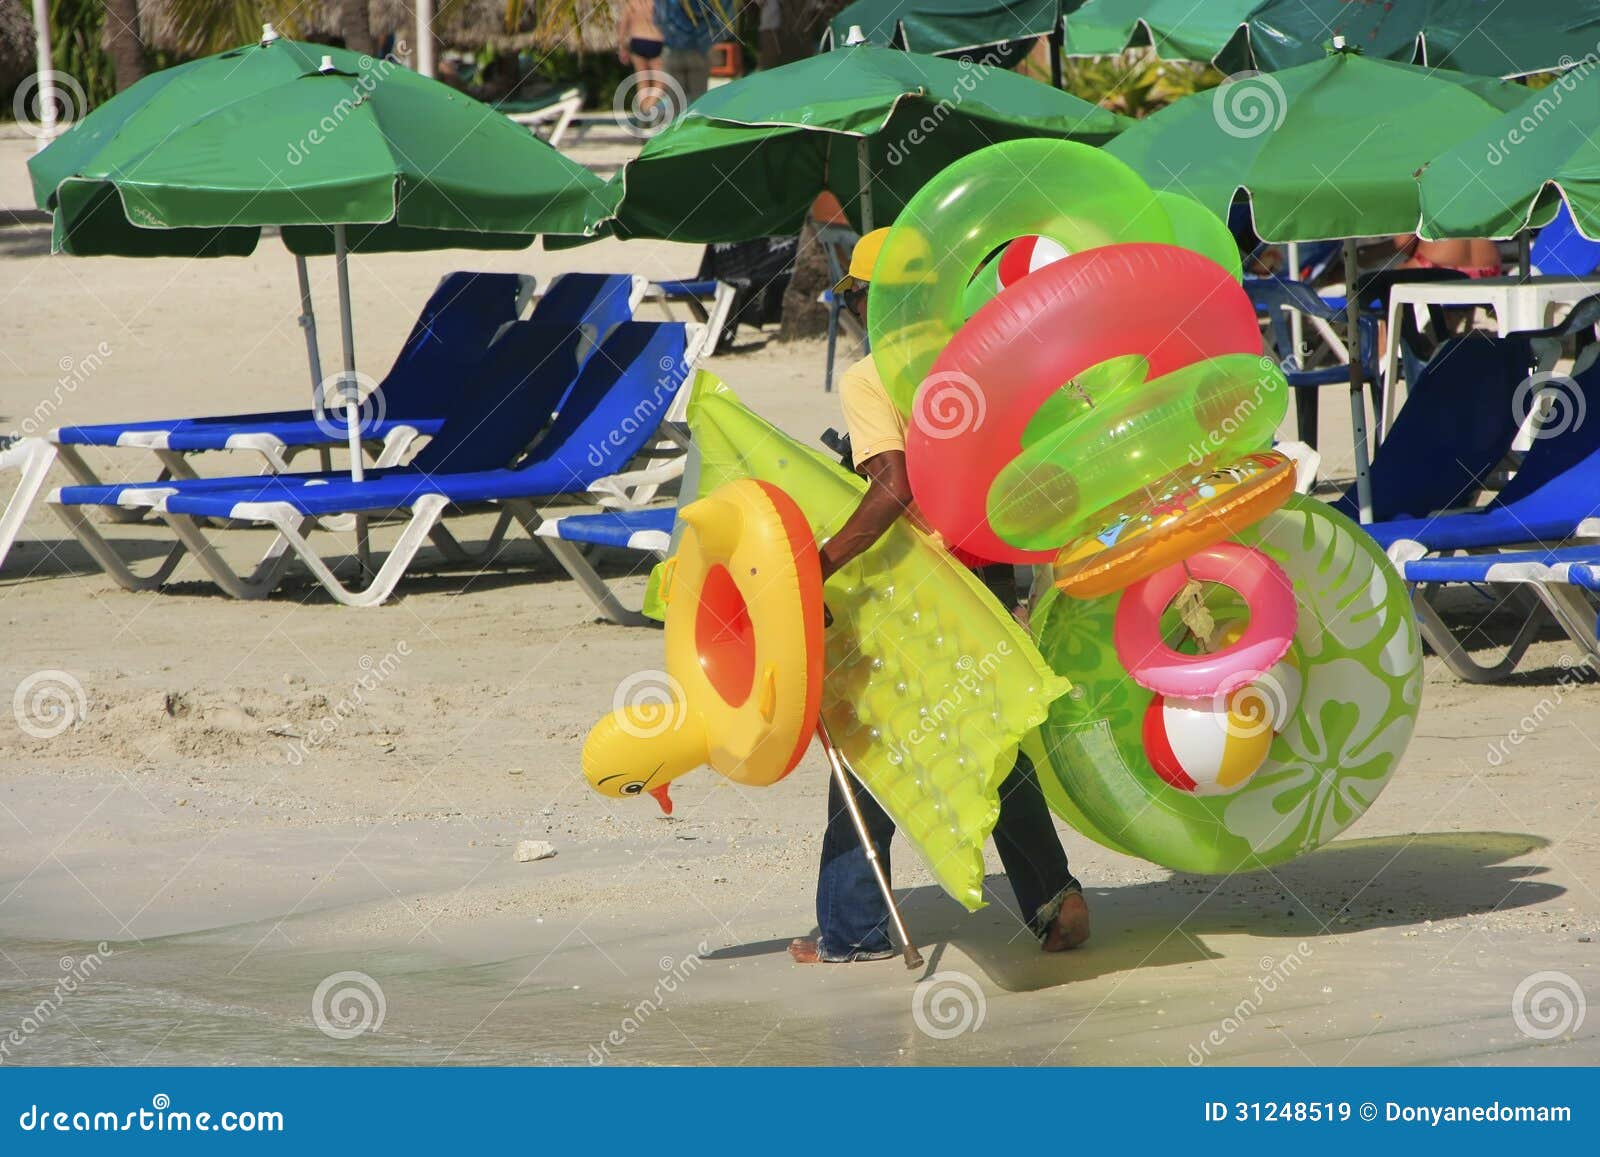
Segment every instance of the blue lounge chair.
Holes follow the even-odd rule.
[[[1586,546],[1577,540],[1600,540],[1600,410],[1600,364],[1591,358],[1572,378],[1540,374],[1530,378],[1516,409],[1551,404],[1551,410],[1511,480],[1489,503],[1469,509],[1387,519],[1364,528],[1382,545],[1404,578],[1414,585],[1413,598],[1424,637],[1457,675],[1472,682],[1496,681],[1511,673],[1542,626],[1537,615],[1530,614],[1498,662],[1482,663],[1472,657],[1432,604],[1436,588],[1445,582],[1500,585],[1499,602],[1523,592],[1548,609],[1569,636],[1598,661],[1593,608],[1585,594],[1600,566],[1600,541]],[[1448,472],[1449,461],[1436,453],[1431,467]],[[1399,440],[1406,415],[1403,411],[1393,436]],[[1492,411],[1483,413],[1484,421],[1502,422]]]
[[[533,531],[608,619],[620,625],[640,625],[650,622],[644,615],[623,606],[583,553],[582,548],[594,546],[642,552],[654,560],[665,558],[669,552],[677,507],[657,507],[647,509],[570,515],[546,519]]]
[[[379,384],[382,401],[378,416],[363,429],[364,440],[384,443],[379,462],[386,465],[395,461],[416,436],[436,433],[455,386],[480,360],[497,332],[520,315],[533,291],[533,279],[524,275],[458,272],[443,277],[415,323],[392,368]],[[263,455],[270,470],[285,470],[296,451],[342,443],[342,419],[313,409],[308,410],[62,427],[52,432],[51,440],[63,447],[140,447],[161,453],[163,464],[178,477],[194,476],[180,461],[184,453],[245,448]],[[63,462],[73,469],[72,460],[63,454]],[[80,481],[96,482],[91,474]]]
[[[240,598],[263,598],[279,584],[291,559],[298,558],[339,603],[373,606],[386,600],[428,537],[452,559],[465,554],[440,521],[449,507],[498,502],[533,535],[538,524],[536,500],[585,493],[591,484],[612,475],[649,444],[675,405],[688,377],[691,344],[684,325],[627,321],[611,330],[573,380],[568,369],[578,335],[570,330],[553,351],[544,326],[531,322],[514,326],[496,342],[492,363],[530,366],[506,393],[477,388],[462,399],[435,437],[408,466],[374,469],[360,483],[336,472],[172,481],[133,487],[65,487],[51,496],[51,503],[95,559],[124,588],[146,589],[163,583],[185,548],[226,592]],[[318,520],[343,514],[410,514],[396,544],[367,587],[353,590],[342,583],[305,537]],[[130,501],[149,504],[178,535],[179,546],[153,577],[136,577],[84,515],[86,509]],[[264,522],[279,531],[278,540],[250,576],[236,575],[207,540],[197,520],[212,518]],[[557,417],[543,429],[552,408]]]
[[[1376,523],[1471,506],[1510,451],[1518,429],[1514,402],[1535,363],[1533,343],[1526,334],[1501,338],[1478,330],[1447,340],[1417,374],[1411,396],[1370,464],[1373,519]],[[1332,505],[1352,519],[1358,518],[1358,501],[1353,485]]]

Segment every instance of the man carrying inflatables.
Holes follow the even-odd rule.
[[[1031,761],[1019,752],[1015,766],[999,788],[1001,806],[993,837],[1023,918],[1048,952],[1062,951],[1082,945],[1089,936],[1089,913],[1078,882],[1072,875]],[[913,502],[907,468],[905,419],[892,401],[870,355],[853,364],[840,379],[840,395],[856,470],[868,480],[868,490],[840,530],[820,550],[823,580],[869,549],[902,516],[924,529]],[[831,780],[817,895],[818,938],[794,940],[788,951],[798,963],[881,960],[897,954],[889,934],[889,912],[836,780]],[[866,286],[889,229],[881,229],[865,235],[854,249],[848,273],[835,289],[857,312],[865,314]],[[855,795],[880,861],[887,872],[894,822],[859,784]],[[1008,610],[1019,606],[1013,567],[983,565],[983,560],[959,555]]]

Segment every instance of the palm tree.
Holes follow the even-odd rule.
[[[105,0],[104,39],[113,66],[117,91],[122,91],[146,75],[147,69],[144,42],[140,26],[139,0]]]

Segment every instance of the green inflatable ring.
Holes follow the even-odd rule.
[[[1406,587],[1375,543],[1357,525],[1317,500],[1295,495],[1286,506],[1236,537],[1272,557],[1292,579],[1300,616],[1295,638],[1304,683],[1297,712],[1278,730],[1264,765],[1233,794],[1200,797],[1169,786],[1152,770],[1144,753],[1140,723],[1152,696],[1133,682],[1117,661],[1110,629],[1120,594],[1083,602],[1051,592],[1032,616],[1036,640],[1051,669],[1073,681],[1072,692],[1055,701],[1040,732],[1047,766],[1072,806],[1056,806],[1061,817],[1092,839],[1175,870],[1224,874],[1282,862],[1321,846],[1363,815],[1395,770],[1413,731],[1422,689],[1421,647]]]
[[[897,218],[874,265],[869,293],[868,324],[874,361],[895,403],[909,415],[917,388],[941,351],[967,318],[967,289],[974,275],[994,250],[1015,238],[1034,234],[1052,238],[1072,253],[1120,242],[1174,243],[1174,231],[1156,195],[1132,168],[1099,149],[1066,140],[1025,139],[994,145],[967,156],[944,169],[918,191]]]

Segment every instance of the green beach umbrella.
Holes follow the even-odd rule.
[[[1502,81],[1367,58],[1352,52],[1337,52],[1315,62],[1274,73],[1232,78],[1216,89],[1188,96],[1136,125],[1106,147],[1156,187],[1186,194],[1225,219],[1237,195],[1248,199],[1256,231],[1265,241],[1286,242],[1344,238],[1346,285],[1357,281],[1355,237],[1415,232],[1422,212],[1415,172],[1451,143],[1496,121],[1504,111],[1519,103],[1525,88]],[[1370,485],[1358,324],[1358,303],[1353,293],[1347,294],[1346,339],[1350,350],[1351,404],[1358,500],[1364,521],[1370,520]]]
[[[1573,70],[1543,89],[1528,90],[1522,103],[1442,151],[1421,173],[1422,235],[1429,238],[1458,237],[1512,237],[1528,227],[1547,224],[1564,197],[1580,232],[1592,239],[1600,239],[1600,84],[1594,73]]]
[[[1266,241],[1306,241],[1415,231],[1421,211],[1414,173],[1451,144],[1487,126],[1522,101],[1526,88],[1497,80],[1394,63],[1343,52],[1276,73],[1241,78],[1182,99],[1130,128],[1106,147],[1155,186],[1185,193],[1225,219],[1237,193],[1249,199],[1256,232]]]
[[[853,31],[858,30],[865,43],[933,55],[954,57],[969,56],[991,49],[1058,33],[1063,13],[1063,0],[855,0],[830,21],[821,38],[822,51],[850,45]],[[1059,54],[1053,50],[1052,61],[1058,66]]]
[[[338,391],[344,399],[353,478],[362,477],[360,425],[347,263],[347,252],[465,247],[495,249],[524,247],[540,232],[579,232],[604,184],[493,109],[390,61],[281,38],[268,25],[260,42],[152,74],[93,111],[28,162],[36,201],[53,215],[53,247],[68,254],[205,257],[250,254],[265,226],[277,227],[296,258],[309,361],[315,389],[323,388],[304,256],[332,252],[336,261],[344,356]]]
[[[1001,69],[864,45],[827,53],[742,78],[703,95],[610,180],[613,209],[596,219],[591,231],[696,242],[733,241],[797,233],[819,193],[832,190],[862,231],[890,223],[908,200],[933,174],[967,153],[1004,140],[1041,136],[1102,144],[1129,123],[1121,117],[1034,80]]]
[[[1591,0],[1540,0],[1536,5],[1500,0],[1387,0],[1380,2],[1341,0],[1088,0],[1065,20],[1065,43],[1068,54],[1103,56],[1148,43],[1164,58],[1213,62],[1226,73],[1250,68],[1271,71],[1316,61],[1336,36],[1365,56],[1489,76],[1510,77],[1566,68],[1596,52],[1600,34],[1600,8]]]
[[[1132,47],[1151,46],[1162,59],[1213,62],[1237,35],[1243,40],[1242,26],[1248,15],[1262,4],[1262,0],[1087,0],[1064,18],[1063,51],[1070,56],[1111,56]]]

